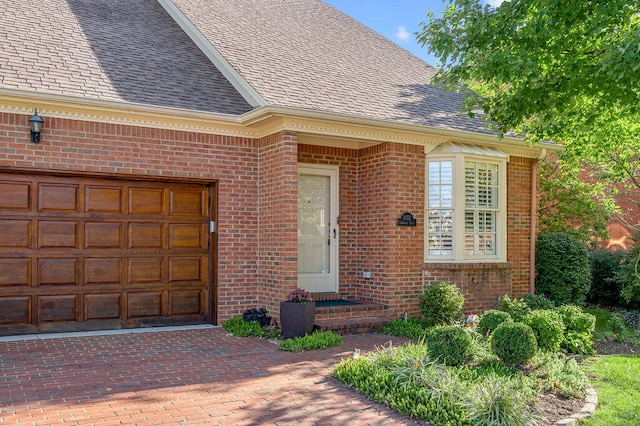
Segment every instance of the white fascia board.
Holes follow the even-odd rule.
[[[219,70],[224,76],[252,107],[256,108],[266,106],[267,102],[240,74],[178,8],[171,0],[156,0],[160,4],[196,45]]]

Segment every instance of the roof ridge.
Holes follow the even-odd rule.
[[[211,62],[250,105],[255,108],[268,105],[268,103],[258,92],[226,59],[184,14],[180,10],[171,0],[157,0],[158,2],[169,15]]]

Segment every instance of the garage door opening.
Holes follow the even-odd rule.
[[[0,173],[0,335],[190,324],[214,322],[215,303],[212,296],[215,292],[212,276],[215,245],[209,225],[215,210],[214,184],[144,181],[6,173]]]

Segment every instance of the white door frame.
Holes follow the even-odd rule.
[[[327,221],[327,226],[325,238],[329,247],[329,272],[315,273],[298,274],[298,286],[310,292],[328,292],[337,293],[339,289],[339,208],[338,204],[339,196],[339,167],[331,165],[298,163],[298,176],[303,175],[307,175],[329,177],[330,182],[329,199],[329,217]],[[300,262],[300,252],[298,258]]]

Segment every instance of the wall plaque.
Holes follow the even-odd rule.
[[[401,217],[397,219],[397,226],[416,226],[416,220],[410,212],[406,212],[401,215]]]

